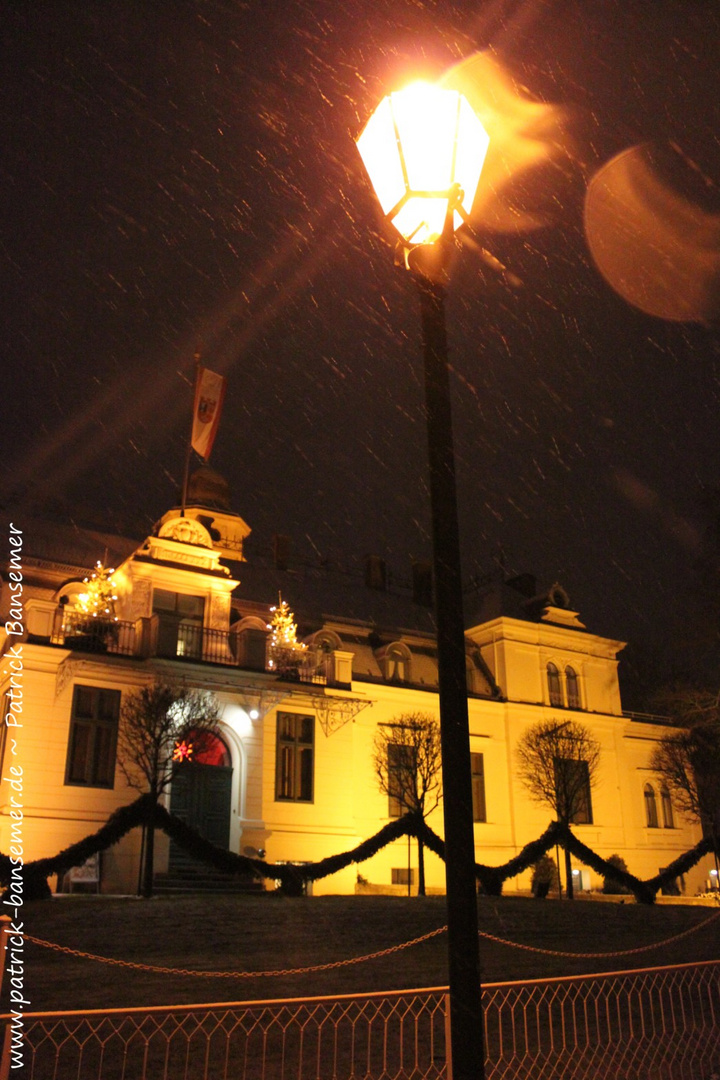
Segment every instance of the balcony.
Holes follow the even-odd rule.
[[[55,613],[50,640],[51,644],[60,645],[73,650],[95,653],[110,653],[118,655],[136,655],[135,644],[136,636],[134,623],[104,620],[89,616],[84,612],[68,611],[60,606]]]
[[[224,665],[247,670],[273,672],[268,663],[267,634],[260,630],[221,631],[168,616],[155,614],[135,621],[107,621],[88,617],[85,613],[58,608],[55,613],[50,640],[51,644],[80,652],[143,658],[156,658]],[[345,678],[338,678],[336,654],[308,648],[296,673],[278,674],[278,678],[291,678],[302,683],[324,685],[349,682],[351,673]]]

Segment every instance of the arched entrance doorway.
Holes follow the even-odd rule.
[[[227,848],[229,844],[232,780],[232,770],[230,753],[226,744],[219,736],[204,732],[193,738],[192,731],[185,742],[192,749],[189,755],[173,765],[172,784],[170,794],[170,810],[207,840],[220,847]],[[170,865],[175,868],[193,861],[177,844],[170,843]]]

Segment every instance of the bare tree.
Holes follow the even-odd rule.
[[[665,705],[684,730],[671,732],[657,744],[651,757],[651,767],[668,789],[673,803],[688,820],[698,823],[712,838],[715,850],[716,870],[718,865],[718,836],[720,832],[720,694],[691,688],[674,690],[665,700]]]
[[[521,738],[517,748],[518,775],[533,800],[549,807],[554,813],[558,822],[567,825],[574,823],[588,823],[592,822],[591,789],[596,784],[601,745],[585,726],[575,721],[543,721],[529,728]],[[570,851],[565,849],[566,891],[568,899],[573,899],[573,889]]]
[[[415,813],[424,818],[438,806],[442,797],[441,780],[441,749],[439,724],[431,713],[407,713],[400,716],[389,724],[380,726],[376,732],[373,751],[373,763],[381,791],[388,796],[390,816],[398,816],[406,812]],[[425,896],[424,843],[418,836],[418,896]]]
[[[196,751],[204,736],[217,733],[219,709],[215,696],[207,691],[191,689],[181,683],[157,679],[147,686],[125,696],[121,706],[117,749],[118,763],[129,785],[142,792],[149,792],[154,806],[171,782],[173,761],[185,755],[191,757],[194,743]],[[141,874],[141,894],[149,898],[153,891],[154,823],[151,819],[145,829],[144,859]]]

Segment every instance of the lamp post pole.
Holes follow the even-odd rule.
[[[464,620],[463,613],[460,552],[445,313],[444,266],[430,276],[411,267],[419,292],[422,325],[433,552],[442,762],[444,829],[445,834],[451,1053],[449,1080],[483,1080],[484,1058],[475,864]]]
[[[488,144],[488,135],[463,95],[424,84],[416,84],[383,99],[358,139],[358,147],[385,214],[401,236],[402,259],[418,285],[422,322],[433,551],[445,836],[450,1022],[447,1080],[483,1080],[484,1062],[466,665],[459,537],[445,314],[445,286],[454,245],[453,230],[470,212]]]

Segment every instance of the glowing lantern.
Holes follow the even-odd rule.
[[[488,146],[489,136],[465,97],[458,92],[418,82],[383,99],[357,140],[358,148],[384,213],[408,245],[433,243],[442,233],[451,198],[454,210],[453,223],[456,229],[470,213]]]

